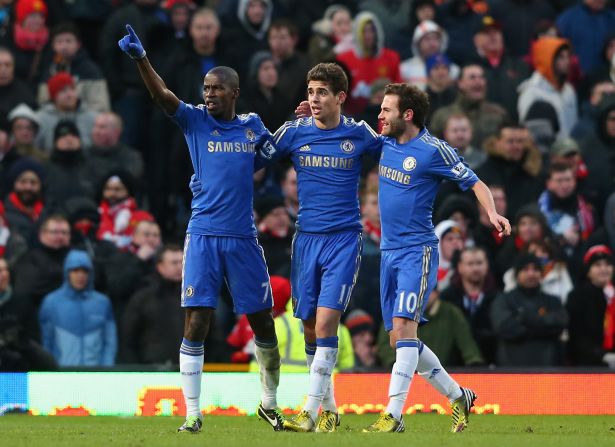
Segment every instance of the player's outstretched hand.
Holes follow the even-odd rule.
[[[302,101],[297,107],[295,110],[295,114],[297,118],[303,118],[308,117],[312,115],[310,106],[308,101]]]
[[[143,59],[147,55],[138,37],[131,26],[132,25],[127,24],[126,27],[128,34],[118,41],[118,44],[122,51],[129,55],[132,59],[137,60]]]
[[[511,234],[511,226],[507,218],[498,214],[494,214],[489,216],[490,222],[495,228],[498,232],[500,237],[507,236]]]

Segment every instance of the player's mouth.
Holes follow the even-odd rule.
[[[311,106],[311,110],[313,115],[319,115],[322,110],[322,108],[317,106]]]
[[[208,100],[206,100],[205,103],[207,109],[209,109],[216,108],[218,105],[218,103],[214,101]]]

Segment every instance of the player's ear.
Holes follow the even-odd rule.
[[[408,109],[404,111],[403,115],[403,119],[406,121],[412,121],[414,114],[413,110],[412,109]]]
[[[238,87],[233,90],[233,98],[236,99],[239,97],[240,93],[240,88]]]
[[[343,91],[342,91],[338,93],[337,97],[340,105],[344,103],[347,97],[347,93]]]

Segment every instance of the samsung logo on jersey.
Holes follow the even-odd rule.
[[[410,183],[411,176],[401,171],[396,170],[387,166],[379,165],[379,175],[384,178],[406,185],[409,185]]]
[[[352,169],[353,167],[354,159],[350,158],[332,157],[328,156],[306,155],[300,155],[299,157],[300,167],[314,167],[331,168]]]
[[[255,143],[229,142],[219,142],[209,141],[207,146],[208,152],[233,152],[237,153],[241,152],[250,153],[255,153]]]

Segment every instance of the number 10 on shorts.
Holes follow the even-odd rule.
[[[416,293],[412,292],[401,291],[399,295],[399,299],[398,310],[399,313],[405,312],[410,313],[414,313],[416,310],[418,298]]]

